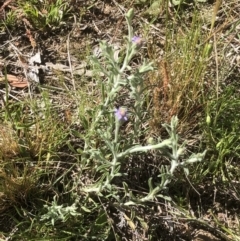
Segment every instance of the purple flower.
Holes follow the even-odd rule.
[[[132,38],[132,42],[139,46],[141,46],[143,42],[143,39],[142,38],[138,36],[135,36]]]
[[[119,121],[120,121],[124,122],[128,120],[127,116],[127,112],[126,108],[121,107],[117,109],[115,109],[115,115],[118,120]]]

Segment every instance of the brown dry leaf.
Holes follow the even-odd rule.
[[[12,87],[23,88],[28,87],[28,83],[26,79],[26,78],[21,77],[13,75],[7,74],[7,79],[9,83]],[[0,81],[4,81],[5,79],[5,77],[1,77],[0,80]]]

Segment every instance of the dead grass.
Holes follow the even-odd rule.
[[[15,132],[9,124],[5,123],[0,125],[0,134],[1,138],[0,145],[1,153],[0,155],[5,158],[13,157],[17,155],[19,152],[18,140],[17,136]]]

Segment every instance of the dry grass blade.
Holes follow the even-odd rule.
[[[19,154],[19,146],[18,146],[16,133],[14,131],[9,125],[5,124],[0,124],[0,155],[8,158],[11,157],[15,156],[18,152]]]
[[[214,26],[214,22],[215,24],[217,14],[222,4],[222,0],[216,0],[215,6],[214,6],[212,18],[211,23],[211,27],[210,32],[211,34]]]

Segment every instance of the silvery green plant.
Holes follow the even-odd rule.
[[[68,220],[71,216],[76,216],[80,214],[77,212],[77,208],[75,203],[70,206],[64,207],[62,206],[64,205],[58,205],[57,202],[56,196],[55,196],[53,201],[52,201],[51,205],[44,205],[44,207],[48,210],[46,214],[42,215],[40,220],[43,221],[50,221],[53,227],[55,224],[55,222],[59,220],[60,221],[64,222]]]
[[[174,178],[174,174],[177,168],[182,168],[187,176],[189,174],[189,170],[188,166],[193,163],[202,161],[206,153],[206,150],[202,153],[193,154],[189,157],[185,159],[182,158],[186,149],[186,142],[181,145],[178,144],[179,138],[177,132],[178,117],[174,116],[171,120],[171,125],[163,124],[169,135],[169,139],[167,139],[155,145],[153,139],[148,141],[154,144],[146,146],[140,148],[141,151],[148,150],[160,149],[163,155],[167,157],[170,161],[170,166],[161,166],[160,170],[160,174],[158,176],[160,181],[154,188],[152,182],[152,178],[149,178],[148,182],[149,188],[149,194],[146,196],[138,199],[129,191],[126,183],[123,183],[125,191],[125,195],[130,197],[130,201],[123,204],[128,205],[133,205],[153,200],[155,197],[159,197],[164,198],[168,200],[172,200],[168,197],[164,197],[160,192],[166,189],[168,185],[172,180]],[[139,151],[138,147],[131,149],[130,152],[134,152]]]
[[[85,145],[82,154],[81,169],[91,169],[87,166],[95,163],[91,167],[92,174],[98,176],[98,180],[92,185],[84,185],[82,190],[87,193],[94,192],[98,195],[108,192],[110,196],[114,197],[120,201],[116,186],[113,185],[113,180],[116,176],[120,178],[125,173],[120,173],[121,164],[132,155],[154,150],[160,150],[162,154],[170,159],[170,168],[164,167],[160,170],[159,183],[153,185],[151,177],[149,180],[149,195],[136,199],[128,188],[127,184],[123,183],[126,193],[125,197],[128,196],[130,200],[124,205],[131,205],[151,200],[155,197],[160,196],[162,197],[160,193],[171,181],[177,168],[182,167],[186,174],[188,174],[188,165],[203,159],[205,152],[199,154],[193,155],[185,160],[181,160],[185,149],[185,144],[179,146],[178,141],[178,136],[176,130],[178,121],[177,117],[173,117],[170,125],[164,125],[169,134],[170,138],[166,140],[157,142],[153,140],[149,141],[149,144],[144,146],[137,143],[144,114],[143,106],[144,100],[143,96],[144,88],[143,82],[145,73],[149,71],[153,70],[152,63],[143,61],[142,65],[136,68],[131,68],[131,61],[135,54],[137,54],[141,46],[141,38],[133,35],[132,22],[134,14],[132,8],[126,15],[126,20],[128,27],[128,34],[125,53],[123,59],[116,57],[113,47],[105,42],[100,43],[103,58],[100,60],[96,57],[92,58],[94,66],[103,73],[106,79],[101,85],[102,98],[102,102],[93,117],[92,122],[85,137]],[[132,119],[129,118],[127,107],[114,108],[113,104],[121,94],[123,87],[129,91],[129,98],[133,104],[131,107]],[[121,136],[120,130],[128,119],[132,122],[133,130],[133,135],[129,133]],[[93,139],[96,139],[102,144],[97,146]]]

